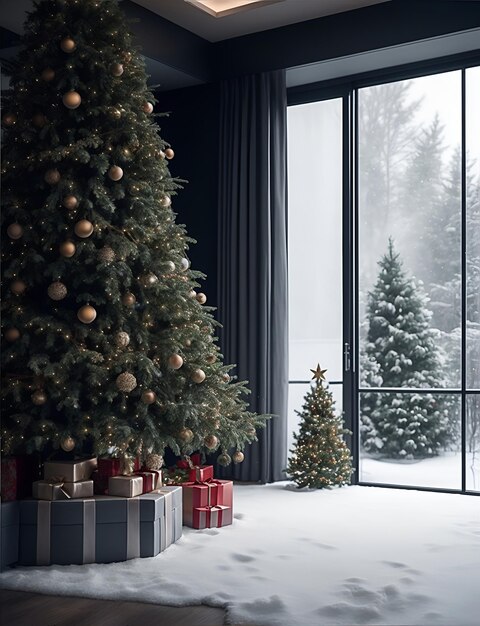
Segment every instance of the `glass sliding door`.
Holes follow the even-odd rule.
[[[359,336],[360,396],[359,400],[360,480],[367,482],[455,489],[462,488],[462,438],[460,397],[445,391],[461,390],[462,366],[462,72],[455,71],[364,88],[358,91],[358,153],[359,305],[360,321]]]
[[[338,412],[342,412],[343,352],[343,320],[342,201],[343,185],[342,158],[342,98],[292,106],[288,107],[288,204],[289,210],[288,233],[289,265],[289,346],[290,350],[288,448],[291,449],[293,431],[297,430],[298,420],[295,411],[301,410],[303,398],[309,386],[311,368],[315,368],[318,362],[326,369]]]
[[[466,217],[465,222],[466,252],[466,282],[465,286],[466,306],[465,316],[466,334],[466,385],[468,392],[466,403],[466,489],[480,492],[480,66],[465,70],[465,115],[466,119],[465,184]]]

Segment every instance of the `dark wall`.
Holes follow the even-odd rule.
[[[208,299],[208,305],[217,306],[217,204],[218,198],[219,88],[219,84],[207,84],[196,87],[186,88],[168,92],[162,92],[157,95],[159,103],[156,107],[157,112],[170,112],[170,116],[159,118],[161,136],[172,145],[176,155],[170,163],[170,170],[173,176],[189,181],[173,200],[172,207],[178,215],[177,221],[186,225],[188,234],[199,242],[191,247],[189,254],[193,268],[208,275],[203,287]]]

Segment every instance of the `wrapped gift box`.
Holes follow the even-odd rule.
[[[33,456],[29,455],[21,455],[17,456],[7,457],[1,459],[1,499],[3,503],[31,496],[32,492],[32,482],[39,477],[38,470],[38,464]]]
[[[0,506],[0,515],[1,519],[0,528],[1,537],[0,550],[0,571],[2,571],[11,565],[15,564],[18,560],[19,538],[19,502],[15,501],[9,502],[2,502]]]
[[[85,481],[73,482],[64,482],[62,488],[67,494],[70,498],[89,498],[93,497],[94,493],[94,485],[93,480],[83,480]]]
[[[97,469],[99,477],[111,477],[124,474],[125,467],[124,460],[119,458],[98,458],[97,460],[98,462]],[[133,459],[133,472],[140,471],[140,462],[138,458]]]
[[[97,457],[93,457],[88,459],[79,459],[71,461],[46,461],[44,465],[44,479],[51,480],[49,479],[61,480],[67,482],[78,482],[88,480],[90,480],[93,472],[97,467]]]
[[[101,475],[98,470],[95,470],[92,475],[92,478],[94,486],[94,495],[104,495],[108,494],[108,486],[109,476]]]
[[[189,482],[203,482],[207,481],[212,480],[214,476],[213,471],[213,465],[207,465],[205,466],[195,466],[189,469]]]
[[[193,509],[193,528],[200,529],[221,527],[232,524],[233,520],[233,510],[231,506],[217,505],[209,507],[199,507]]]
[[[182,508],[181,487],[169,487],[135,498],[122,498],[103,496],[90,499],[59,501],[43,501],[27,500],[20,502],[20,545],[19,562],[24,565],[103,563],[122,561],[134,558],[154,556],[179,539],[182,533]]]
[[[199,484],[193,483],[185,483],[182,485],[183,503],[183,523],[189,527],[197,528],[194,518],[194,509],[199,508],[211,507],[219,505],[229,507],[233,512],[233,482],[228,480],[215,480]]]
[[[109,478],[108,487],[108,493],[112,496],[120,496],[130,498],[143,494],[144,481],[141,476],[132,475],[130,476],[115,476]]]
[[[68,500],[70,497],[67,492],[63,488],[64,484],[62,481],[58,482],[53,480],[41,480],[33,482],[32,486],[32,494],[35,499],[52,501],[55,500]]]

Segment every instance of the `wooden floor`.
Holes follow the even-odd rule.
[[[221,609],[202,606],[180,608],[141,603],[53,596],[15,591],[0,590],[0,624],[7,626],[224,626],[225,612]]]

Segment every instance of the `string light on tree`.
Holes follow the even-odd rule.
[[[2,100],[4,225],[2,229],[2,279],[6,288],[3,306],[2,392],[5,396],[4,439],[11,453],[60,448],[64,438],[75,439],[67,448],[80,454],[122,457],[125,471],[131,472],[133,459],[138,456],[145,465],[150,454],[161,456],[166,444],[183,454],[213,450],[239,450],[252,441],[248,427],[263,427],[267,418],[248,411],[246,382],[223,385],[222,374],[227,369],[214,342],[215,323],[209,307],[198,306],[196,294],[202,302],[201,274],[190,267],[187,255],[192,241],[171,208],[181,183],[168,171],[175,152],[161,136],[154,115],[155,96],[148,87],[143,58],[136,50],[119,4],[111,0],[37,0],[29,16],[21,57],[11,65],[11,88]]]

